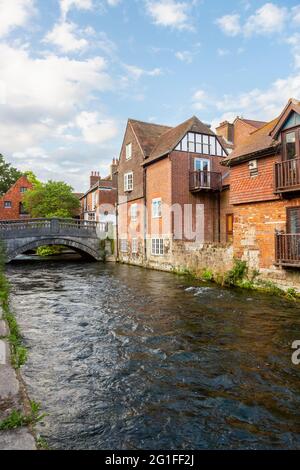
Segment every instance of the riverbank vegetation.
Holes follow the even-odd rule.
[[[14,316],[10,310],[9,301],[9,294],[10,288],[9,283],[5,275],[5,253],[2,244],[0,244],[0,299],[1,305],[3,312],[3,319],[7,322],[10,332],[8,338],[11,348],[11,360],[12,364],[15,369],[19,369],[23,365],[24,365],[27,359],[27,350],[23,343],[23,341],[18,324]]]
[[[13,410],[8,417],[0,422],[0,431],[16,429],[25,426],[34,425],[43,420],[46,415],[45,413],[41,414],[40,411],[42,406],[34,401],[30,401],[30,414],[25,414],[18,410]]]
[[[295,289],[291,288],[285,291],[272,282],[261,278],[261,273],[257,270],[249,270],[247,262],[236,258],[232,269],[223,274],[218,273],[214,273],[211,269],[207,268],[200,272],[194,272],[187,269],[177,270],[173,270],[174,273],[181,275],[187,275],[195,279],[199,279],[205,282],[213,282],[222,287],[239,288],[250,290],[253,290],[278,296],[283,297],[289,300],[300,300],[300,296]]]

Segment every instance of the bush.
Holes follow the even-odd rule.
[[[228,286],[238,286],[241,281],[247,276],[248,270],[247,263],[244,261],[235,258],[234,262],[234,266],[225,276],[224,280],[224,284]]]
[[[44,246],[37,248],[36,253],[39,256],[44,257],[57,255],[61,254],[64,248],[62,246],[54,245],[52,246]]]
[[[208,269],[205,269],[202,275],[202,279],[206,281],[211,282],[214,280],[214,276],[212,271]]]

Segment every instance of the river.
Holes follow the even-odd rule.
[[[223,289],[171,274],[122,265],[78,262],[22,262],[8,265],[7,273],[12,285],[12,304],[29,350],[29,359],[22,371],[30,397],[41,404],[47,415],[38,429],[52,449],[300,449],[300,367],[291,364],[292,342],[300,339],[300,305],[277,298],[246,291]]]

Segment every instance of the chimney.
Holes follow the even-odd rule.
[[[222,136],[226,141],[230,143],[234,143],[234,124],[229,123],[228,121],[223,121],[216,129],[216,133],[218,136]]]
[[[96,183],[100,181],[100,172],[91,171],[93,172],[91,172],[90,181],[90,188],[96,184]]]
[[[118,169],[118,159],[113,158],[111,166],[110,168],[111,172],[111,179],[113,183],[113,187],[117,187],[117,173],[116,173]]]

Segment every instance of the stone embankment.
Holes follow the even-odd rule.
[[[0,308],[0,424],[11,415],[14,410],[26,414],[26,394],[20,374],[12,367],[10,357],[10,348],[8,340],[9,330],[7,324],[3,318],[3,313],[1,305]],[[0,450],[36,450],[36,442],[28,427],[21,427],[16,429],[10,429],[3,431],[0,430]]]

